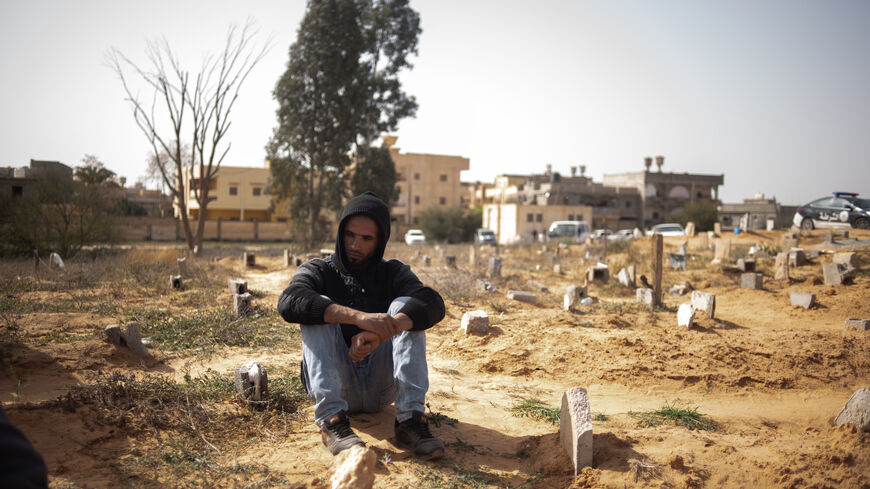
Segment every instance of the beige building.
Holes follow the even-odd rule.
[[[493,203],[483,205],[482,227],[493,230],[499,244],[526,243],[546,236],[547,231],[552,221],[567,220],[581,220],[591,223],[593,218],[593,208],[589,206],[567,205],[542,205],[511,203]]]
[[[399,148],[394,146],[397,139],[395,136],[384,136],[384,143],[389,149],[396,168],[397,176],[397,185],[400,189],[399,199],[391,209],[392,218],[396,223],[412,226],[418,223],[420,212],[431,206],[451,207],[456,206],[466,206],[468,191],[460,182],[460,172],[469,169],[470,162],[468,158],[457,156],[411,153],[401,153]]]
[[[254,167],[240,167],[221,165],[216,174],[209,183],[209,199],[206,218],[210,220],[218,219],[234,221],[270,221],[274,218],[269,210],[271,202],[271,195],[266,193],[271,174],[268,162],[262,168]],[[193,179],[187,187],[189,191],[185,197],[188,211],[188,216],[193,219],[198,217],[200,209],[193,190],[198,185],[199,167],[195,165]],[[186,181],[191,179],[190,172],[187,168],[184,175]],[[176,218],[178,213],[176,208]]]

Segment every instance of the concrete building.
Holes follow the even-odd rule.
[[[420,212],[431,206],[449,207],[456,206],[466,206],[468,202],[468,191],[459,180],[461,171],[469,169],[470,162],[468,158],[457,156],[411,153],[401,153],[399,148],[395,146],[397,136],[384,136],[383,140],[395,164],[397,175],[397,184],[400,188],[399,198],[391,210],[392,220],[399,224],[410,226],[418,224]]]
[[[263,222],[272,220],[274,215],[270,212],[271,196],[265,192],[271,175],[268,163],[263,167],[242,167],[221,165],[218,171],[209,183],[209,199],[206,218],[210,220],[217,219],[236,221],[250,221],[254,219]],[[198,186],[199,167],[195,165],[192,177],[188,166],[185,170],[184,177],[189,191],[185,197],[189,218],[198,218],[200,208],[193,189]],[[178,209],[176,205],[175,214],[178,218]]]
[[[768,199],[761,193],[750,199],[744,199],[743,203],[722,204],[718,207],[719,213],[719,221],[722,229],[729,230],[739,227],[745,230],[778,229],[790,227],[797,206],[783,206],[776,202],[775,198]]]
[[[170,205],[171,199],[160,190],[156,190],[146,189],[140,182],[132,187],[124,189],[126,199],[131,205],[142,209],[146,215],[153,217],[163,217],[172,215],[172,206]]]
[[[553,221],[566,220],[581,220],[592,223],[594,209],[589,206],[567,205],[547,205],[508,203],[491,203],[483,205],[482,227],[493,230],[499,244],[526,243],[542,239]]]
[[[662,172],[664,156],[656,156],[655,161],[658,168],[657,172],[650,171],[654,159],[650,157],[645,158],[645,171],[605,175],[603,181],[605,186],[636,188],[640,193],[643,210],[639,227],[643,228],[668,221],[670,215],[681,211],[686,204],[701,201],[710,201],[718,204],[718,187],[724,183],[724,175],[712,175]]]
[[[20,167],[8,167],[0,168],[0,200],[22,198],[35,196],[36,189],[35,185],[42,176],[56,174],[66,178],[73,179],[73,169],[67,165],[56,161],[46,161],[30,159],[30,166]]]

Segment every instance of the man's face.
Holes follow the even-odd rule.
[[[357,215],[348,219],[344,229],[343,242],[346,255],[352,268],[358,269],[367,264],[374,254],[378,244],[378,227],[375,221],[367,216],[361,215]]]

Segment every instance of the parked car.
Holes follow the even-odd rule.
[[[682,225],[678,223],[664,223],[653,226],[647,233],[648,236],[652,236],[656,234],[660,234],[663,236],[685,236],[685,231]]]
[[[610,240],[622,240],[631,239],[634,234],[632,229],[621,229],[609,235],[607,239]]]
[[[485,244],[490,244],[495,245],[497,242],[495,234],[492,230],[488,229],[481,228],[476,230],[474,237],[474,242],[476,245]]]
[[[611,231],[604,229],[597,229],[593,232],[592,236],[596,239],[601,239],[605,237],[609,237],[612,233]]]
[[[584,221],[578,221],[556,221],[552,222],[549,228],[547,236],[550,239],[559,239],[566,238],[580,242],[584,241],[591,236],[590,226]]]
[[[425,244],[426,240],[423,231],[419,229],[410,229],[405,233],[404,237],[405,241],[408,245],[421,244]]]
[[[870,200],[858,198],[858,193],[840,192],[834,192],[832,197],[824,197],[798,207],[793,219],[794,226],[807,230],[818,228],[848,227],[860,229],[870,229]]]

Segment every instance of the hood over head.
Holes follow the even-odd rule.
[[[336,263],[346,271],[350,271],[350,269],[343,242],[344,229],[349,218],[356,215],[365,215],[374,220],[378,228],[378,243],[370,264],[377,264],[382,260],[391,229],[389,208],[377,195],[369,191],[354,197],[348,201],[343,210],[341,215],[337,233],[335,255],[338,259]]]

